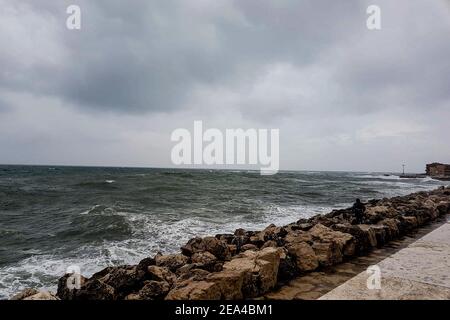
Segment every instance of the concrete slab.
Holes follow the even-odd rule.
[[[319,299],[328,300],[352,299],[361,300],[386,299],[402,300],[405,299],[450,299],[450,223],[446,223],[422,238],[377,264],[380,268],[381,272],[381,289],[367,289],[367,280],[370,275],[365,272],[363,272],[321,297]]]

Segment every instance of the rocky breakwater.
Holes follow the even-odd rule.
[[[56,295],[28,289],[17,295],[15,299],[117,300],[121,299],[130,300],[163,299],[174,300],[197,299],[246,299],[260,296],[268,292],[285,281],[309,272],[340,263],[353,257],[366,254],[373,248],[382,246],[389,241],[399,237],[424,224],[450,212],[450,187],[427,192],[420,192],[400,197],[368,201],[363,224],[357,224],[350,209],[335,210],[325,215],[319,215],[284,226],[271,225],[261,231],[250,231],[239,229],[232,234],[219,234],[214,237],[195,238],[190,240],[181,249],[180,253],[165,255],[160,254],[144,259],[137,265],[108,267],[88,278],[81,277],[79,289],[69,289],[68,283],[73,279],[73,275],[65,274],[59,281]]]

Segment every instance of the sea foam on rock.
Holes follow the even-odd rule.
[[[315,216],[309,219],[303,219],[282,227],[271,225],[260,231],[249,231],[239,228],[232,234],[219,234],[214,237],[194,238],[188,241],[181,249],[181,253],[165,255],[160,254],[145,259],[135,266],[119,266],[106,268],[88,278],[81,277],[79,289],[68,289],[67,281],[71,275],[67,274],[60,278],[56,295],[31,289],[24,290],[12,298],[19,300],[55,299],[74,300],[141,300],[243,299],[261,296],[287,280],[309,272],[340,263],[358,255],[364,255],[374,248],[379,247],[430,221],[450,212],[450,187],[427,192],[420,192],[401,197],[396,197],[389,199],[370,200],[366,206],[366,212],[362,224],[357,224],[351,209],[334,210],[328,214]]]

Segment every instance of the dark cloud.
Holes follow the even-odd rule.
[[[53,22],[48,27],[53,29],[54,41],[58,41],[57,49],[61,55],[59,63],[48,61],[30,65],[25,61],[6,61],[15,77],[2,80],[3,85],[20,90],[56,95],[84,108],[95,108],[129,112],[150,111],[166,111],[182,108],[192,88],[198,85],[230,86],[238,82],[252,83],[256,77],[267,64],[282,62],[304,65],[316,61],[321,50],[349,32],[356,24],[363,25],[363,8],[357,5],[326,3],[317,6],[311,1],[240,1],[194,2],[128,1],[125,7],[122,1],[77,1],[82,10],[82,31],[69,31],[64,28],[66,2],[44,1],[37,3],[33,0],[30,4],[36,14],[43,16]],[[47,50],[36,43],[35,51]],[[27,52],[31,57],[37,52]],[[360,20],[351,19],[356,15]]]

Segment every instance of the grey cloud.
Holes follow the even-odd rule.
[[[10,70],[15,76],[10,79],[2,79],[2,84],[11,88],[58,96],[81,107],[131,112],[152,111],[166,111],[182,108],[193,87],[199,85],[231,86],[237,82],[251,85],[255,78],[267,64],[284,61],[299,65],[307,64],[316,60],[319,52],[340,36],[345,36],[357,21],[349,17],[361,15],[364,9],[357,5],[326,3],[317,5],[312,1],[240,1],[196,4],[183,2],[139,1],[128,1],[125,6],[122,1],[79,1],[82,11],[83,24],[81,32],[68,31],[64,27],[66,2],[44,1],[38,3],[34,1],[29,3],[39,14],[48,16],[51,23],[47,26],[53,29],[61,56],[59,63],[54,64],[50,62],[30,66],[24,61],[10,61]],[[35,47],[37,51],[46,49]]]
[[[374,1],[221,0],[199,1],[39,0],[0,0],[0,132],[0,148],[11,151],[0,156],[0,161],[19,162],[23,158],[30,162],[69,162],[72,158],[81,163],[108,163],[120,155],[122,163],[145,165],[154,155],[144,140],[151,135],[151,147],[162,145],[161,158],[170,154],[169,131],[178,126],[191,126],[193,120],[204,119],[207,126],[259,126],[280,128],[284,163],[294,169],[300,158],[305,167],[328,169],[346,168],[349,158],[353,168],[371,167],[378,154],[384,153],[384,168],[420,148],[424,153],[417,166],[427,157],[449,158],[445,150],[450,104],[450,43],[448,39],[450,25],[448,1],[398,0],[376,0],[382,11],[382,31],[366,30],[366,7]],[[66,7],[75,2],[82,8],[82,31],[70,31],[65,28]],[[137,123],[145,129],[146,135],[136,129]],[[144,156],[138,149],[149,151]],[[160,158],[158,164],[168,160]]]

